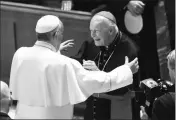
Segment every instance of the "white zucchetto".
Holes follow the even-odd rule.
[[[57,16],[51,15],[46,15],[42,17],[37,21],[35,32],[36,31],[38,33],[45,33],[50,32],[56,28],[58,25],[59,27],[60,22],[61,22],[59,18]]]

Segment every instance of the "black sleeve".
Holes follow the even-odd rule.
[[[174,95],[170,94],[171,93],[166,93],[166,94],[160,97],[155,101],[154,101],[153,105],[152,114],[152,120],[174,120],[175,116],[175,101],[174,103],[175,99],[175,92]]]
[[[82,64],[83,59],[86,60],[90,60],[94,61],[95,59],[95,58],[99,52],[99,48],[96,46],[95,45],[93,40],[89,41],[90,40],[86,40],[82,45],[78,52],[75,56],[71,57],[77,60]]]
[[[76,55],[71,57],[72,58],[78,61],[82,64],[83,64],[82,60],[86,58],[85,57],[86,53],[84,52],[88,52],[85,50],[87,50],[88,42],[86,41],[82,43],[84,44],[81,45],[81,47]]]

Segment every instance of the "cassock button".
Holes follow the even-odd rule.
[[[94,116],[96,113],[97,112],[93,112]]]
[[[95,104],[93,107],[94,108],[96,108]]]
[[[94,100],[95,103],[97,101],[95,97]]]

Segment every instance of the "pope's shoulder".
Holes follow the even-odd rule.
[[[16,53],[20,51],[22,51],[28,48],[29,47],[21,47],[17,49],[16,52]]]
[[[15,55],[26,51],[28,47],[21,47],[17,49],[14,54]]]
[[[49,63],[49,61],[52,62],[54,64],[60,63],[63,64],[78,64],[76,65],[80,64],[78,61],[67,56],[63,55],[58,52],[49,51],[45,51],[44,54],[42,51],[42,54],[38,54],[40,55],[36,57],[41,57],[46,60],[46,58]],[[22,56],[27,56],[25,55],[29,56],[26,54],[32,54],[30,53],[35,54],[37,54],[37,52],[30,52],[32,47],[21,47],[15,52],[14,56],[19,56],[17,57]]]

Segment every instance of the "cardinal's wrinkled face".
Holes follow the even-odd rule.
[[[93,39],[96,46],[108,46],[110,41],[108,41],[110,36],[109,28],[108,24],[104,23],[106,22],[104,21],[99,17],[101,16],[96,16],[92,18],[90,24],[90,28],[91,36]]]

